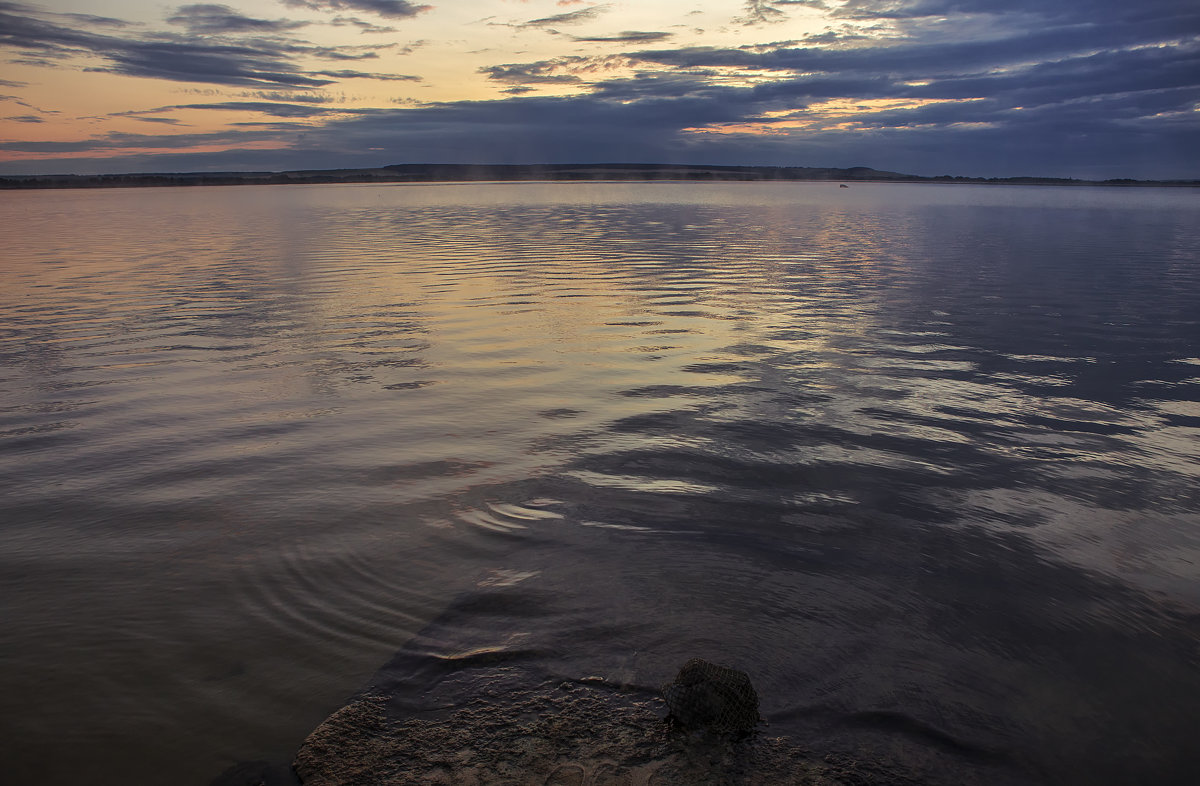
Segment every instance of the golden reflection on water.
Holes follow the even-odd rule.
[[[997,673],[1034,673],[1049,694],[1066,694],[1034,642],[963,656],[967,628],[982,641],[1004,640],[1064,592],[1109,592],[1055,636],[1108,624],[1109,605],[1164,641],[1180,631],[1127,610],[1123,593],[1146,593],[1182,608],[1200,608],[1195,525],[1200,473],[1195,342],[1187,336],[1198,291],[1193,193],[1088,189],[993,189],[815,183],[260,187],[0,194],[0,220],[7,229],[0,307],[0,490],[5,495],[0,550],[10,580],[0,606],[12,637],[0,695],[38,718],[14,732],[46,782],[68,782],[78,763],[52,757],[64,744],[104,759],[111,782],[204,781],[232,760],[283,754],[385,659],[466,591],[535,588],[573,561],[607,567],[651,564],[616,609],[604,590],[562,589],[566,615],[642,619],[611,632],[664,659],[667,636],[643,621],[700,614],[689,591],[739,609],[736,619],[696,618],[729,633],[727,645],[780,679],[810,662],[763,645],[785,635],[828,646],[778,694],[794,704],[861,703],[905,683],[946,718],[1004,716],[1006,706],[969,686],[1021,693]],[[1042,722],[1034,700],[1019,719],[1066,752],[1086,743],[1056,727],[1078,722],[1064,701]],[[1010,589],[976,582],[976,556],[1021,587],[1050,587],[1014,611]],[[43,692],[65,673],[90,691],[47,700]],[[518,614],[493,623],[535,637],[539,616]],[[991,605],[958,620],[947,602],[985,596]],[[1134,705],[1127,721],[1170,734]],[[970,734],[995,735],[1005,724],[973,726]],[[787,588],[764,599],[744,587]]]

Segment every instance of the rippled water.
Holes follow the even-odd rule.
[[[443,657],[490,647],[552,677],[603,676],[614,684],[659,685],[696,654],[746,669],[757,683],[770,729],[814,748],[889,760],[927,780],[1101,784],[1188,782],[1200,765],[1200,192],[1190,190],[804,184],[453,185],[248,187],[0,193],[0,630],[0,737],[7,778],[37,784],[202,784],[241,759],[286,759],[303,737],[401,647]]]

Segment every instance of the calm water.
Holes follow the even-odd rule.
[[[287,759],[301,739],[404,645],[439,654],[509,647],[541,674],[657,686],[695,654],[749,671],[772,728],[814,749],[881,757],[928,779],[1095,784],[1198,782],[1200,711],[1200,191],[808,184],[451,185],[249,187],[0,193],[0,756],[7,783],[202,785],[239,759]]]

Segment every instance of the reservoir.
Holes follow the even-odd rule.
[[[494,183],[209,187],[0,192],[0,760],[11,784],[203,786],[240,761],[288,762],[303,739],[400,651],[441,660],[445,675],[485,651],[534,682],[592,679],[614,686],[662,686],[692,656],[746,670],[757,688],[766,736],[783,736],[814,752],[877,761],[922,783],[1166,784],[1198,782],[1200,710],[1200,191],[1193,189],[834,183]]]

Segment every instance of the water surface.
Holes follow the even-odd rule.
[[[0,193],[0,631],[0,738],[12,782],[54,784],[204,784],[237,760],[288,757],[303,737],[401,647],[439,657],[491,647],[549,678],[598,675],[615,684],[661,685],[687,657],[704,656],[751,673],[771,729],[821,750],[882,758],[932,782],[1185,783],[1200,765],[1200,361],[1200,193],[1195,190],[904,185],[635,183],[238,187]]]

